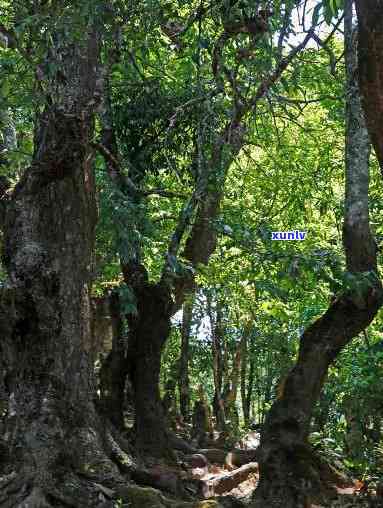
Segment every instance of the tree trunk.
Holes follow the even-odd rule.
[[[242,339],[238,344],[233,358],[232,365],[231,375],[228,381],[228,385],[224,391],[224,398],[225,416],[229,419],[230,423],[231,430],[237,431],[239,426],[239,417],[236,405],[239,381],[240,377],[240,371],[242,359],[242,355],[243,347]]]
[[[158,457],[171,458],[170,448],[165,417],[159,390],[159,384],[162,350],[170,332],[170,326],[171,309],[173,303],[169,292],[166,287],[160,284],[152,284],[144,280],[135,287],[137,314],[129,316],[129,330],[127,362],[128,366],[128,373],[133,387],[135,411],[135,444],[138,453]]]
[[[381,125],[381,120],[383,116],[383,29],[382,3],[381,0],[355,0],[359,26],[358,48],[359,64],[359,71],[358,73],[362,99],[366,117],[366,121],[371,139],[383,173],[383,135]]]
[[[252,400],[252,396],[255,376],[255,360],[253,352],[251,352],[250,365],[249,375],[248,380],[248,386],[247,391],[246,402],[244,410],[244,417],[247,418],[248,423],[250,420],[250,413]]]
[[[123,430],[124,426],[124,415],[125,391],[127,368],[126,356],[127,352],[127,342],[124,336],[123,325],[119,298],[118,294],[114,292],[109,296],[109,307],[112,326],[112,349],[103,363],[100,372],[100,391],[101,407],[104,413],[118,429]]]
[[[364,279],[363,288],[344,290],[335,300],[325,314],[307,329],[301,338],[298,359],[294,367],[287,376],[282,390],[267,416],[261,439],[259,458],[261,477],[259,486],[255,493],[253,507],[286,508],[306,507],[320,492],[320,482],[307,441],[313,409],[322,388],[329,366],[348,343],[371,323],[382,304],[382,287],[377,275],[376,249],[369,227],[368,201],[369,163],[370,147],[355,79],[356,58],[355,33],[352,29],[352,1],[346,2],[345,25],[346,64],[347,74],[346,141],[346,195],[344,229],[344,243],[348,270],[356,286],[363,276],[363,272],[369,272],[368,280]]]
[[[175,300],[171,313],[175,313],[182,305],[186,295],[195,289],[195,275],[188,271],[188,275],[182,277],[176,276],[169,260],[178,258],[182,242],[186,238],[182,255],[196,271],[199,264],[207,264],[216,247],[217,235],[215,223],[219,213],[224,190],[225,181],[229,168],[244,145],[245,128],[242,122],[247,114],[252,110],[278,80],[299,52],[305,47],[312,34],[308,34],[302,42],[277,64],[276,69],[262,80],[254,96],[248,102],[246,106],[234,101],[232,110],[224,126],[214,138],[209,159],[205,161],[199,146],[197,152],[201,162],[200,175],[193,193],[183,208],[169,244],[165,262],[163,266],[161,281],[158,285],[146,285],[148,301],[154,302],[157,298],[156,292],[172,287]],[[160,406],[158,402],[158,377],[160,357],[154,360],[155,353],[160,354],[167,337],[155,335],[157,329],[164,329],[163,324],[170,320],[170,315],[157,313],[159,321],[155,321],[153,315],[146,318],[146,314],[140,314],[132,326],[131,338],[132,346],[131,351],[135,362],[143,362],[143,364],[130,369],[137,380],[134,386],[148,385],[149,381],[138,383],[138,370],[157,384],[150,389],[146,386],[147,395],[145,400],[150,404],[150,411],[146,410],[145,406],[141,401],[136,409],[136,418],[142,422],[146,420],[146,413],[150,414],[150,429],[155,420],[160,427],[160,439],[155,442],[161,448],[160,442],[165,443],[165,432],[162,428],[163,417],[162,408],[155,418],[155,412]],[[121,191],[132,202],[135,196],[129,195],[130,185],[125,185],[127,181],[119,167],[118,158],[112,150],[101,149],[103,154],[110,162],[111,175]],[[137,251],[127,259],[122,258],[122,264],[136,264],[137,271],[129,269],[129,277],[124,276],[126,284],[136,293],[136,283],[132,278],[141,277],[141,257]],[[153,324],[153,330],[145,335],[157,346],[143,345],[145,338],[138,336],[140,330],[144,328],[144,320]],[[154,438],[147,431],[136,426],[141,435],[139,449],[144,444],[144,440],[148,438],[147,448]],[[216,408],[219,421],[224,427],[224,413],[221,400],[216,397]],[[149,354],[155,368],[151,373],[146,373],[147,363],[144,354],[138,353],[141,349]],[[145,170],[145,164],[141,165],[133,182],[138,188]],[[104,143],[114,142],[111,130],[111,122],[107,122],[105,133],[109,136],[109,141],[105,138]],[[135,168],[135,161],[129,161],[134,174]],[[149,391],[156,399],[149,402]],[[149,297],[149,288],[153,288],[153,295]],[[142,295],[138,293],[135,298],[140,301]],[[142,415],[138,416],[138,411],[144,411]],[[134,363],[129,361],[132,368]]]
[[[216,420],[217,429],[224,430],[225,426],[225,421],[224,406],[222,397],[223,383],[223,361],[222,348],[223,348],[222,311],[218,301],[214,320],[211,297],[208,294],[207,299],[207,307],[209,316],[212,335],[212,351],[213,367],[214,389],[214,393],[213,408]]]
[[[246,332],[242,337],[242,351],[240,384],[241,398],[242,411],[244,419],[245,426],[248,426],[249,422],[249,409],[247,405],[247,375],[248,351],[248,338]]]
[[[190,297],[185,300],[183,307],[182,328],[181,333],[182,338],[181,341],[180,367],[179,380],[180,410],[184,421],[188,421],[190,418],[190,397],[189,374],[189,346],[192,322],[193,313],[194,295],[190,295]]]
[[[50,53],[48,64],[60,69],[45,79],[48,106],[38,115],[33,161],[14,190],[6,212],[4,260],[8,275],[0,309],[1,345],[1,363],[6,372],[5,383],[9,398],[9,404],[2,447],[6,458],[2,464],[2,475],[17,470],[17,474],[0,483],[0,504],[25,508],[48,507],[59,502],[71,506],[96,506],[96,493],[93,485],[84,488],[84,480],[77,479],[76,472],[84,474],[94,471],[93,478],[101,481],[121,478],[117,468],[105,453],[103,429],[94,404],[95,395],[91,354],[92,346],[90,292],[94,230],[96,218],[94,177],[90,141],[93,131],[93,111],[99,92],[97,86],[99,40],[87,25],[83,31],[85,40],[68,41],[70,29],[53,34],[52,40],[56,46]]]

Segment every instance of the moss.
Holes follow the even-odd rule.
[[[145,488],[133,485],[131,486],[127,486],[120,490],[122,492],[118,492],[118,496],[129,502],[131,508],[167,508],[167,505],[163,503],[164,498],[160,492],[154,489],[149,487]]]
[[[193,504],[193,508],[219,508],[220,505],[216,502],[218,501],[201,501],[196,504]]]
[[[117,495],[130,503],[128,507],[133,508],[219,508],[220,506],[217,501],[209,500],[193,502],[185,502],[172,500],[167,498],[158,490],[148,487],[141,487],[134,485],[121,488]]]

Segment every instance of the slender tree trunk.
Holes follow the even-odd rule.
[[[118,429],[124,429],[124,421],[123,414],[125,398],[125,390],[127,371],[127,364],[126,360],[127,350],[127,342],[124,336],[121,308],[118,294],[115,292],[109,296],[109,307],[112,324],[112,348],[109,354],[103,363],[100,372],[100,392],[101,406],[104,413]]]
[[[224,401],[225,413],[230,421],[231,427],[233,430],[237,430],[239,426],[239,418],[238,411],[236,405],[239,383],[240,377],[240,373],[242,358],[243,345],[241,340],[237,347],[234,355],[232,368],[229,383],[227,388],[225,391]]]
[[[96,481],[120,478],[118,470],[105,454],[103,427],[94,406],[94,382],[93,378],[90,291],[94,231],[96,220],[95,191],[90,139],[93,132],[93,109],[98,97],[97,76],[99,49],[98,37],[88,27],[84,27],[84,40],[71,41],[62,32],[54,34],[55,51],[51,50],[50,62],[60,70],[46,78],[45,85],[48,103],[42,113],[38,114],[33,161],[14,190],[6,212],[4,260],[8,275],[0,309],[1,363],[6,372],[5,383],[9,398],[9,406],[2,445],[4,458],[2,474],[16,470],[18,474],[0,483],[0,504],[25,508],[48,507],[58,502],[70,506],[96,506],[96,489],[90,483],[88,489],[83,487],[84,478],[80,481],[74,472],[94,471]]]
[[[380,163],[381,169],[383,173],[383,140],[381,120],[383,116],[383,29],[382,3],[381,0],[355,0],[358,19],[359,31],[358,49],[359,65],[359,71],[358,73],[362,99],[366,117],[366,121],[371,139]]]
[[[241,400],[242,410],[244,421],[245,426],[249,426],[249,412],[247,404],[247,370],[248,356],[249,358],[248,351],[248,341],[247,334],[244,334],[242,338],[242,350],[241,371],[240,384],[241,396]]]
[[[251,354],[250,361],[250,367],[249,372],[247,392],[245,404],[244,413],[245,420],[249,423],[250,419],[250,413],[252,400],[252,396],[254,384],[255,374],[255,359],[253,354]]]
[[[213,367],[214,389],[214,396],[213,407],[216,420],[217,428],[224,431],[225,425],[224,403],[222,395],[223,387],[223,383],[224,361],[222,353],[223,345],[222,314],[222,310],[219,303],[217,301],[216,315],[214,320],[213,314],[213,310],[211,307],[211,302],[208,301],[209,312],[212,335],[212,347]]]
[[[315,463],[307,443],[313,409],[324,383],[329,366],[348,343],[371,323],[382,304],[382,287],[377,275],[376,248],[369,226],[368,201],[369,163],[370,145],[363,117],[357,86],[355,82],[356,56],[355,34],[352,29],[352,2],[348,0],[346,4],[345,29],[347,82],[346,133],[346,196],[344,230],[344,242],[348,271],[354,275],[356,281],[365,272],[369,272],[369,278],[360,292],[351,290],[341,293],[323,316],[306,329],[301,339],[298,359],[294,367],[287,376],[282,393],[273,405],[267,417],[262,435],[259,458],[261,480],[255,495],[253,506],[258,508],[297,508],[309,506],[311,501],[320,491],[320,480],[315,471]]]
[[[184,421],[188,421],[190,418],[190,394],[189,371],[189,346],[193,314],[194,294],[186,299],[183,306],[183,311],[181,335],[181,347],[180,362],[179,383],[180,405],[180,410]]]

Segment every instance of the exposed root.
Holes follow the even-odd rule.
[[[81,427],[66,440],[66,450],[60,450],[61,461],[35,460],[41,457],[50,457],[49,453],[34,454],[32,461],[27,454],[20,461],[21,465],[17,473],[13,472],[4,477],[0,477],[0,508],[95,508],[99,506],[112,506],[112,498],[114,494],[114,488],[127,485],[127,479],[111,457],[110,451],[104,442],[101,430],[90,427]]]
[[[17,508],[52,508],[52,504],[49,504],[44,493],[42,489],[38,487],[34,487],[30,495],[19,504]]]

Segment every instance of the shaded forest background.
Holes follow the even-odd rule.
[[[250,506],[256,508],[383,505],[382,382],[383,349],[382,288],[379,273],[383,235],[381,187],[383,82],[383,18],[381,1],[326,0],[110,1],[0,1],[0,220],[2,249],[0,323],[0,507],[177,507]],[[274,241],[271,234],[277,231],[306,231],[305,241]]]

